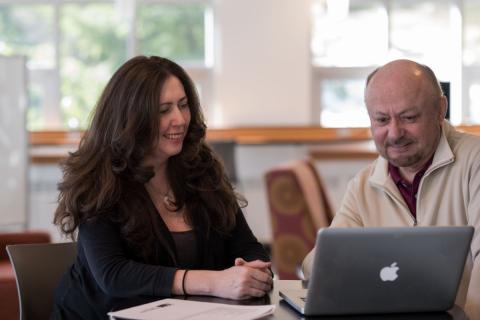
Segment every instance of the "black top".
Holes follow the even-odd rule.
[[[190,231],[171,232],[175,245],[177,256],[177,267],[184,269],[198,269],[200,265],[200,261],[199,259],[198,252],[195,247],[196,241],[194,230],[188,230]]]
[[[170,296],[175,272],[178,267],[174,240],[158,214],[158,219],[164,233],[155,245],[156,262],[142,260],[128,245],[120,233],[120,228],[117,224],[106,217],[98,218],[79,225],[78,244],[78,253],[75,263],[63,277],[56,291],[54,309],[52,319],[107,319],[107,312],[134,304],[136,299],[153,298]],[[196,248],[199,255],[199,269],[210,270],[222,270],[234,265],[234,258],[241,257],[248,261],[259,259],[265,261],[269,261],[268,255],[252,233],[240,209],[236,216],[236,226],[228,236],[222,235],[212,232],[208,239],[201,227],[195,227]]]

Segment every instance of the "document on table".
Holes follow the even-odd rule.
[[[145,304],[130,308],[108,313],[111,319],[152,320],[164,319],[179,320],[225,320],[229,319],[234,320],[244,320],[257,319],[272,314],[276,305],[257,305],[253,306],[245,305],[235,305],[216,303],[171,299],[164,299],[154,302]]]

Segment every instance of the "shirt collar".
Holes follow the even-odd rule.
[[[389,162],[388,165],[388,171],[392,179],[395,183],[397,185],[400,183],[407,185],[412,185],[413,181],[417,180],[417,177],[422,177],[430,166],[432,164],[434,156],[432,155],[425,165],[415,174],[414,180],[410,183],[407,181],[401,176],[399,168],[395,166]]]

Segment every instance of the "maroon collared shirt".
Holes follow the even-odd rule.
[[[431,164],[433,160],[433,155],[428,162],[424,166],[421,170],[416,173],[413,182],[411,183],[402,178],[398,167],[396,167],[389,162],[388,167],[389,173],[400,192],[414,218],[416,219],[416,198],[420,182],[426,171]]]

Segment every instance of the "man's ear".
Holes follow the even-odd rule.
[[[440,109],[439,118],[439,122],[442,123],[445,118],[447,112],[448,106],[448,101],[445,95],[443,95],[440,97],[439,106],[438,106]]]

